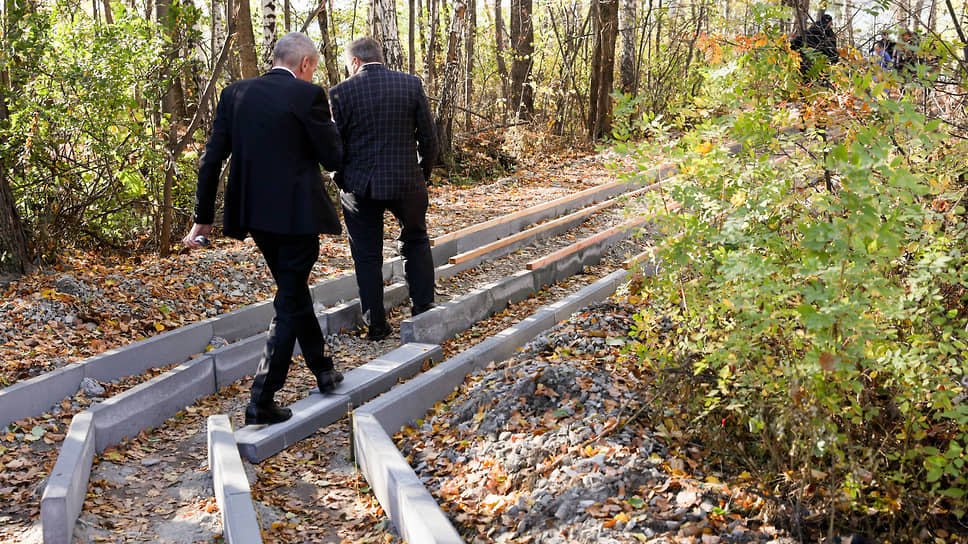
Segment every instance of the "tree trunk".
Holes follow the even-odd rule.
[[[590,111],[588,123],[590,140],[595,141],[607,134],[611,125],[611,95],[614,76],[615,50],[618,31],[618,0],[598,0],[599,31],[595,37],[596,43],[593,54],[592,75],[593,84],[590,102]]]
[[[635,57],[636,47],[635,35],[636,17],[636,0],[622,0],[621,24],[622,44],[622,55],[620,67],[620,83],[622,92],[633,96],[636,92],[635,71],[636,61]]]
[[[291,0],[284,0],[284,27],[285,33],[291,32]]]
[[[177,128],[181,119],[176,113],[178,103],[177,74],[172,73],[169,67],[176,64],[178,52],[173,45],[176,41],[174,37],[176,30],[174,26],[174,21],[170,16],[171,0],[158,0],[156,4],[156,18],[169,38],[167,49],[164,55],[168,60],[161,74],[162,82],[167,88],[162,100],[162,113],[168,114],[168,127],[169,145],[177,135]],[[174,160],[169,156],[166,160],[165,178],[162,187],[162,191],[158,203],[160,217],[156,216],[155,223],[158,227],[157,235],[159,247],[159,255],[163,258],[170,256],[170,251],[172,228],[172,189],[174,182]]]
[[[507,67],[504,56],[506,35],[503,18],[503,12],[501,4],[501,0],[495,0],[494,16],[495,18],[495,32],[496,58],[497,70],[501,80],[501,96],[505,101],[505,111],[509,98],[508,94],[509,88],[509,76]]]
[[[103,10],[106,23],[110,25],[114,23],[113,14],[110,4],[110,0],[103,0]]]
[[[272,62],[273,51],[278,38],[276,27],[276,13],[277,5],[276,0],[262,0],[263,54],[262,58],[263,64],[263,71],[271,70]]]
[[[335,48],[332,44],[331,35],[328,26],[328,16],[327,11],[324,7],[317,16],[318,25],[322,36],[321,45],[321,51],[325,66],[327,77],[328,86],[333,86],[340,82],[339,64],[335,52]]]
[[[381,43],[383,48],[385,65],[392,70],[402,70],[405,65],[399,34],[395,0],[372,0],[370,10],[370,21],[372,36]]]
[[[235,43],[241,66],[241,74],[243,78],[250,78],[260,76],[258,58],[255,47],[251,13],[248,0],[232,0],[233,11],[233,27],[238,36]]]
[[[533,60],[533,41],[532,0],[511,0],[510,40],[513,57],[510,74],[511,84],[511,96],[510,105],[518,118],[530,118],[534,113],[533,90],[529,83]]]
[[[5,158],[0,157],[0,272],[20,275],[31,271],[30,255],[24,230],[8,178]],[[8,117],[5,97],[9,89],[9,78],[6,71],[0,75],[0,124],[5,124]]]
[[[448,49],[443,79],[440,86],[439,99],[435,113],[435,120],[440,146],[440,156],[445,163],[450,161],[451,152],[452,126],[460,74],[461,58],[459,51],[466,11],[464,0],[455,0],[448,41]]]
[[[471,115],[474,88],[473,73],[476,24],[476,0],[467,0],[467,23],[465,29],[465,50],[466,58],[464,80],[464,95],[465,115],[465,131],[471,132],[472,128],[472,113]]]
[[[425,85],[428,93],[432,93],[436,88],[436,53],[438,48],[439,10],[439,0],[427,0],[426,6],[428,11],[429,27],[428,31],[429,37],[428,51],[424,58],[425,70]]]
[[[416,25],[415,0],[409,0],[408,5],[408,71],[411,75],[415,74],[416,57],[415,38],[415,27]]]
[[[936,0],[930,0],[929,14],[928,18],[927,27],[930,33],[934,34],[936,32],[937,24],[937,9]]]

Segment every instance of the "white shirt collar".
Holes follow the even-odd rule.
[[[274,65],[271,70],[284,70],[289,73],[295,78],[296,76],[294,72],[289,68],[285,66],[279,65]]]

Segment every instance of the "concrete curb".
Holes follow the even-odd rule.
[[[391,388],[401,379],[410,377],[420,371],[426,363],[442,360],[441,347],[434,345],[409,343],[347,373],[344,382],[326,395],[312,394],[290,406],[293,412],[292,418],[284,422],[267,426],[245,426],[234,434],[241,455],[251,462],[258,463],[309,436],[317,430],[338,420],[355,406]]]
[[[235,441],[230,421],[227,415],[211,415],[207,421],[208,463],[212,474],[215,497],[221,513],[222,526],[226,541],[230,544],[262,544],[261,530],[257,515],[252,502],[249,484]]]
[[[95,453],[95,438],[93,414],[87,411],[74,415],[58,456],[50,475],[41,500],[41,523],[44,544],[67,544],[73,541],[73,531],[75,523],[82,509]]]
[[[143,430],[158,426],[197,400],[216,392],[215,367],[214,358],[207,356],[202,356],[172,369],[89,408],[94,417],[96,450],[99,454],[109,447],[118,444],[126,437],[133,437]]]
[[[505,359],[536,336],[569,316],[577,309],[610,296],[627,277],[628,271],[619,270],[559,302],[545,306],[528,318],[464,352],[453,357],[355,410],[352,417],[354,448],[357,461],[378,500],[407,542],[450,543],[463,542],[456,530],[394,444],[390,436],[403,425],[424,415],[434,404],[450,395],[469,373],[492,362]]]

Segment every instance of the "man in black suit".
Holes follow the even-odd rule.
[[[384,213],[388,209],[402,225],[400,239],[413,316],[434,307],[434,269],[426,223],[428,200],[427,186],[437,154],[437,136],[428,101],[419,78],[387,69],[382,63],[383,57],[380,45],[374,39],[362,38],[349,43],[346,53],[347,67],[351,77],[330,89],[334,118],[342,137],[344,152],[343,161],[335,179],[341,190],[341,203],[355,266],[364,320],[369,324],[367,339],[373,341],[385,339],[392,332],[386,320],[383,298],[382,264]]]
[[[268,330],[266,347],[255,376],[245,418],[246,424],[272,424],[291,418],[291,410],[279,406],[273,399],[287,377],[296,339],[322,393],[332,388],[343,379],[334,368],[332,359],[324,355],[324,337],[315,315],[307,281],[319,252],[319,234],[339,234],[341,230],[335,208],[325,191],[319,165],[334,171],[341,164],[343,147],[331,115],[325,90],[311,82],[320,57],[314,44],[304,33],[290,33],[280,39],[274,49],[273,68],[263,76],[236,82],[223,90],[218,104],[212,132],[199,166],[193,228],[182,241],[190,249],[204,244],[211,233],[221,163],[231,154],[230,175],[225,189],[223,233],[241,240],[249,233],[261,251],[277,285],[274,307],[276,314]]]

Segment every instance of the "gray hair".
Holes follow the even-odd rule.
[[[345,55],[347,60],[354,58],[358,58],[362,63],[375,62],[383,63],[384,59],[381,45],[375,40],[371,38],[365,37],[352,41],[347,47]]]
[[[291,68],[296,68],[305,56],[318,61],[319,54],[314,43],[306,34],[298,32],[291,32],[278,39],[273,51],[273,63]]]

